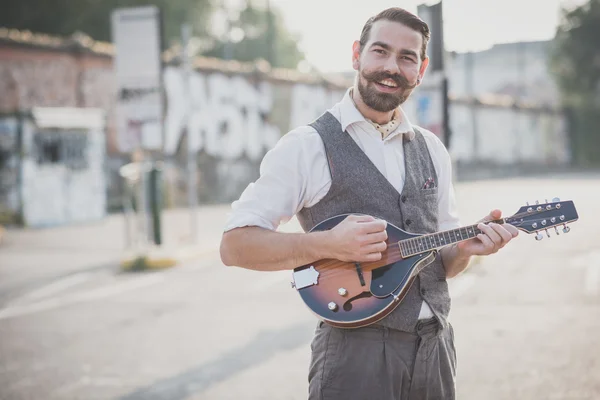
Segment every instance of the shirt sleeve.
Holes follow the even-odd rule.
[[[239,227],[256,226],[271,230],[276,230],[280,224],[288,221],[303,207],[311,196],[307,191],[310,178],[310,164],[306,162],[306,139],[312,133],[317,135],[313,128],[305,126],[293,130],[282,137],[273,149],[267,152],[260,165],[260,176],[255,182],[250,183],[238,199],[232,203],[232,208],[225,226],[225,232]]]

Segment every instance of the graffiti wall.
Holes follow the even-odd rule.
[[[164,80],[167,103],[165,127],[165,153],[172,161],[171,167],[183,173],[183,155],[189,146],[197,156],[200,176],[198,181],[201,200],[207,202],[228,201],[237,197],[247,185],[258,177],[260,162],[267,151],[274,146],[281,136],[294,127],[311,122],[341,98],[344,92],[339,88],[328,89],[323,86],[289,82],[274,82],[268,79],[259,79],[241,74],[229,75],[219,72],[196,71],[187,77],[181,68],[170,67],[165,70]],[[181,199],[186,196],[174,196]]]
[[[189,149],[197,167],[198,196],[201,203],[227,202],[238,197],[245,187],[259,176],[259,165],[265,153],[289,130],[312,121],[341,98],[352,79],[351,74],[336,78],[307,75],[292,71],[262,69],[257,65],[224,62],[220,60],[197,58],[195,62],[196,69],[188,77],[176,64],[176,60],[168,62],[163,74],[165,99],[164,148],[167,205],[182,205],[186,204],[186,159]],[[74,46],[65,38],[36,42],[36,35],[25,35],[17,40],[18,34],[13,31],[9,37],[0,40],[0,112],[13,113],[36,106],[55,106],[99,107],[107,112],[105,144],[108,157],[104,165],[105,189],[111,209],[119,209],[122,182],[117,172],[120,166],[130,161],[130,154],[119,153],[114,126],[114,75],[109,44],[81,44]],[[454,99],[450,101],[451,154],[461,168],[483,163],[504,166],[526,163],[564,165],[569,163],[570,156],[567,127],[561,112],[554,110],[517,107],[503,99],[485,102]],[[419,87],[405,105],[405,110],[413,122],[436,132],[440,130],[440,98]],[[91,146],[80,139],[69,139],[69,176],[76,176],[78,163],[90,162],[79,156],[82,146]],[[51,149],[58,136],[46,132],[44,136],[32,134],[32,143],[43,149]],[[62,168],[47,162],[52,156],[47,150],[39,159],[49,175],[65,174]],[[13,202],[16,194],[9,194],[10,179],[3,183],[0,196]],[[1,134],[0,150],[10,145],[10,134]],[[53,49],[45,49],[46,43],[57,43]],[[10,46],[3,46],[3,41],[11,41]],[[6,154],[0,161],[6,165]]]

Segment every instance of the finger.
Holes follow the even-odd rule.
[[[365,222],[361,227],[361,232],[367,234],[372,233],[381,232],[385,230],[387,226],[387,222],[384,220],[376,220],[369,222]]]
[[[384,242],[379,242],[377,243],[372,243],[365,246],[361,249],[363,252],[368,253],[382,252],[386,250],[387,250],[387,244]]]
[[[493,223],[491,223],[487,226],[490,226],[501,238],[501,242],[500,247],[504,247],[512,238],[513,237],[511,233],[502,225],[497,224]]]
[[[513,238],[517,237],[519,233],[519,231],[517,228],[510,224],[504,224],[505,229],[511,234]]]
[[[479,229],[490,238],[494,245],[500,246],[502,243],[502,238],[493,228],[488,225],[480,223],[478,226]]]
[[[349,215],[346,219],[351,221],[362,222],[368,222],[375,221],[375,218],[369,215],[363,215],[351,214],[353,215]]]
[[[478,234],[477,237],[482,243],[485,249],[486,253],[488,253],[488,254],[493,252],[495,248],[495,246],[492,240],[485,234]]]
[[[383,255],[379,252],[373,252],[375,253],[370,253],[363,256],[358,260],[356,261],[361,262],[370,262],[377,261],[381,260],[382,256]]]
[[[485,217],[481,220],[479,221],[481,222],[485,222],[494,220],[499,219],[501,218],[502,214],[501,210],[497,209],[494,209]]]
[[[364,238],[364,243],[368,243],[383,242],[387,240],[388,239],[388,235],[386,230],[384,230],[380,232],[370,233],[366,234]]]

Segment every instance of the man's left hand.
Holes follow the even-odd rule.
[[[501,210],[492,210],[490,214],[481,220],[477,227],[482,233],[477,235],[477,237],[457,244],[459,253],[466,256],[479,255],[487,255],[495,253],[506,245],[511,240],[518,235],[518,229],[509,224],[503,224],[491,223],[485,224],[484,222],[500,219],[502,215]]]

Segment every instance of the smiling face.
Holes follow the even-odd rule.
[[[357,88],[364,103],[370,108],[378,112],[389,112],[405,102],[421,79],[427,67],[428,59],[421,60],[423,44],[423,37],[420,33],[401,23],[383,19],[373,23],[368,40],[362,47],[358,41],[353,44],[353,68],[358,71]]]

